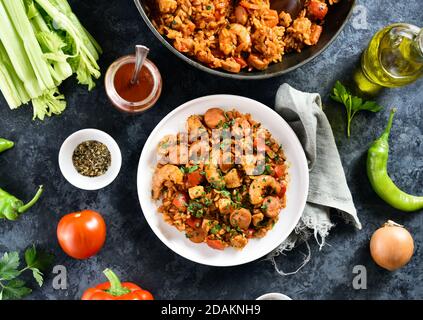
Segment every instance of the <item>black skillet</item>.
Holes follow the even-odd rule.
[[[352,13],[355,2],[355,0],[342,0],[338,3],[331,6],[328,14],[325,19],[325,23],[323,27],[323,32],[317,45],[309,47],[303,49],[301,53],[292,53],[284,55],[282,62],[270,65],[267,69],[262,71],[242,72],[235,74],[227,72],[223,70],[210,68],[196,61],[190,57],[181,53],[174,48],[171,43],[156,30],[148,16],[149,9],[148,5],[148,1],[155,1],[153,0],[134,0],[135,3],[143,19],[155,36],[171,51],[177,56],[186,62],[195,67],[208,73],[228,78],[249,80],[269,78],[285,74],[309,62],[323,52],[327,48],[343,29]],[[284,0],[273,0],[271,6],[276,9],[280,9],[287,2],[293,2]],[[291,7],[287,11],[295,12],[297,8]]]

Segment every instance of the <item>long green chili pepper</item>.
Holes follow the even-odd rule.
[[[12,195],[1,189],[0,190],[0,219],[5,218],[9,220],[16,220],[21,214],[25,212],[30,208],[37,202],[41,195],[43,191],[43,186],[39,186],[39,188],[32,200],[25,204],[23,202]]]
[[[0,138],[0,153],[9,149],[11,149],[14,145],[14,143],[13,142],[3,138]]]
[[[375,140],[368,151],[367,164],[367,173],[371,184],[374,190],[383,200],[396,209],[407,212],[417,211],[418,210],[423,209],[423,197],[415,196],[405,193],[396,186],[389,176],[387,170],[387,165],[389,153],[389,136],[393,121],[394,115],[397,109],[393,109],[391,112],[388,124],[384,132],[379,139]]]

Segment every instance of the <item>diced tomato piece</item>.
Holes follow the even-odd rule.
[[[182,193],[178,193],[177,195],[172,202],[172,203],[178,210],[183,212],[186,211],[188,203],[187,201],[187,197],[186,195]]]
[[[241,69],[247,67],[248,65],[246,61],[241,57],[235,57],[234,59],[241,67]]]
[[[249,228],[246,232],[246,237],[248,238],[252,238],[254,234],[255,230],[251,228]]]
[[[285,182],[282,182],[281,184],[281,188],[279,194],[278,192],[278,197],[282,198],[285,194],[287,189],[287,187]]]
[[[214,249],[219,250],[224,250],[225,248],[225,244],[220,240],[213,240],[207,239],[206,242],[208,246]]]
[[[276,165],[274,168],[274,173],[277,178],[280,178],[284,176],[285,175],[285,171],[286,169],[285,165]]]
[[[326,3],[318,0],[311,0],[308,5],[307,7],[307,11],[310,17],[311,18],[317,20],[323,20],[325,17],[328,11],[328,7]]]
[[[265,141],[265,139],[260,138],[256,137],[253,141],[253,147],[254,147],[260,152],[264,152],[266,148]],[[259,147],[261,148],[258,148]]]
[[[202,224],[202,219],[193,217],[190,217],[190,218],[186,220],[186,222],[190,227],[195,228],[200,228]]]
[[[199,170],[197,170],[195,171],[187,174],[187,187],[189,188],[197,186],[201,183],[203,179],[203,174],[202,176]]]

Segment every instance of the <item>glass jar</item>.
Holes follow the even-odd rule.
[[[146,68],[148,74],[151,78],[153,83],[151,90],[146,96],[146,97],[139,101],[129,101],[121,97],[116,88],[116,75],[121,68],[129,64],[135,64],[135,55],[129,55],[120,58],[110,65],[105,76],[105,88],[109,99],[118,110],[128,113],[135,114],[143,112],[149,109],[156,103],[160,96],[162,88],[162,79],[159,71],[155,64],[150,59],[145,59],[143,69]]]
[[[362,57],[362,71],[367,80],[376,85],[393,88],[403,86],[411,83],[415,81],[423,75],[423,29],[410,24],[400,23],[387,26],[376,33],[370,42]]]

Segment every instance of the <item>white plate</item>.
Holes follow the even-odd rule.
[[[146,142],[140,157],[137,180],[138,188],[138,194],[142,210],[146,219],[153,231],[165,245],[178,254],[192,261],[206,265],[217,266],[232,266],[247,263],[262,257],[278,247],[289,235],[293,231],[299,220],[306,202],[309,181],[307,161],[301,145],[296,135],[287,123],[275,111],[261,103],[245,97],[230,95],[212,95],[190,101],[177,108],[167,115],[154,129]],[[187,118],[194,114],[203,114],[211,107],[219,107],[225,110],[230,110],[234,108],[243,113],[249,113],[266,128],[270,131],[272,135],[282,146],[290,166],[289,171],[290,181],[287,192],[287,207],[283,209],[273,229],[262,239],[251,239],[243,250],[236,250],[230,247],[222,251],[212,249],[205,244],[195,244],[185,237],[184,233],[171,226],[164,221],[161,213],[157,211],[159,203],[152,200],[151,195],[151,185],[152,177],[157,160],[156,155],[157,146],[161,138],[168,134],[175,134],[180,131]]]

